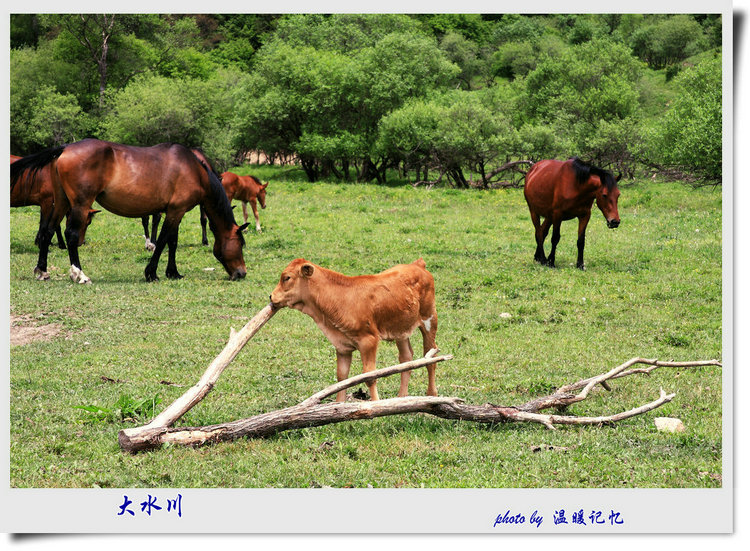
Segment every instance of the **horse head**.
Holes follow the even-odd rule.
[[[241,227],[234,224],[227,231],[216,234],[213,253],[216,258],[223,266],[233,281],[240,280],[246,276],[246,268],[242,252],[245,241],[242,231],[249,225],[244,223]]]
[[[259,190],[257,194],[257,199],[261,206],[261,208],[265,209],[266,207],[265,198],[266,200],[266,189],[269,183],[269,182],[264,183],[266,184],[261,184]]]
[[[618,227],[620,223],[620,219],[618,209],[618,201],[620,193],[617,183],[622,175],[618,175],[616,179],[610,174],[606,174],[602,180],[601,184],[598,189],[596,195],[596,204],[603,214],[607,223],[608,228],[613,229]]]

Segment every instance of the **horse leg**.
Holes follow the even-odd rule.
[[[61,227],[59,224],[56,229],[56,234],[58,243],[58,247],[63,250],[66,249],[66,245],[62,234]]]
[[[37,264],[33,271],[37,280],[44,281],[51,279],[47,270],[47,263],[49,248],[52,238],[59,229],[62,217],[62,213],[59,220],[55,220],[54,213],[52,217],[40,220],[40,226],[37,234],[37,238],[39,250],[39,254]]]
[[[160,255],[169,242],[173,232],[178,232],[180,216],[175,223],[173,216],[167,215],[155,244],[154,252],[145,269],[144,274],[147,281],[158,281],[157,271]],[[176,272],[176,266],[174,266],[174,272]]]
[[[69,258],[71,265],[69,276],[73,282],[84,284],[91,283],[91,280],[82,272],[78,251],[81,231],[83,230],[87,221],[88,214],[91,205],[81,205],[80,204],[71,208],[68,216],[65,233],[65,237],[67,242]]]
[[[156,233],[155,231],[150,234],[149,231],[149,217],[144,215],[141,219],[142,224],[144,233],[145,245],[145,249],[148,251],[153,251],[155,246],[154,245],[150,238],[151,236],[155,237]]]
[[[166,277],[169,279],[180,279],[184,277],[178,272],[176,264],[176,254],[178,238],[178,226],[171,234],[168,240],[168,259],[166,271]]]
[[[540,222],[539,216],[534,211],[530,211],[532,222],[535,228],[535,238],[537,246],[534,257],[535,261],[545,265],[546,261],[546,258],[544,254],[544,248],[543,244],[549,229],[549,219],[545,219],[543,226]]]
[[[560,230],[561,220],[557,219],[552,221],[553,229],[551,239],[551,251],[548,257],[547,262],[548,267],[555,267],[555,253],[557,245],[560,239]]]
[[[244,223],[247,223],[248,219],[247,206],[247,202],[243,201],[241,201],[242,205],[242,209],[244,218]],[[254,207],[253,209],[254,213],[256,210]],[[257,219],[257,212],[256,214],[256,221]]]
[[[257,206],[257,201],[251,201],[250,203],[256,222],[256,231],[261,233],[261,226],[259,220],[259,216]],[[243,202],[243,212],[245,212],[245,223],[247,223],[247,218],[245,206]]]
[[[152,216],[152,224],[151,237],[155,239],[158,233],[158,226],[160,222],[161,218],[161,213],[157,213],[153,215]],[[153,246],[152,249],[150,250],[153,250]]]
[[[590,218],[590,212],[585,215],[580,217],[579,218],[579,223],[577,245],[578,253],[577,264],[577,268],[584,271],[584,260],[585,234],[586,228]]]
[[[205,210],[202,205],[199,206],[200,216],[200,221],[202,228],[202,245],[207,246],[208,244],[207,233],[206,228],[207,220],[207,216]]]

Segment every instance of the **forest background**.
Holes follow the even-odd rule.
[[[560,14],[312,15],[221,14],[181,15],[20,14],[11,16],[11,152],[20,155],[90,137],[143,146],[169,141],[202,148],[220,169],[259,159],[299,165],[309,181],[429,182],[447,186],[488,188],[515,176],[502,168],[516,161],[577,156],[630,177],[657,172],[697,184],[721,182],[721,15]]]

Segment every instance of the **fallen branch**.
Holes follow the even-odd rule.
[[[212,389],[222,372],[236,356],[243,347],[276,312],[269,304],[260,311],[238,332],[231,328],[229,342],[219,355],[215,358],[197,384],[192,387],[147,425],[137,428],[121,430],[127,436],[131,435],[137,437],[138,432],[155,427],[161,427],[170,426],[204,398]]]
[[[504,407],[491,404],[471,405],[456,397],[410,397],[387,399],[378,401],[321,403],[323,399],[345,389],[381,378],[452,359],[450,355],[436,356],[436,350],[431,350],[424,358],[365,373],[334,384],[311,396],[297,405],[229,423],[200,427],[175,428],[153,422],[143,427],[120,431],[119,442],[122,449],[132,453],[157,448],[166,443],[196,446],[241,438],[259,438],[271,436],[283,431],[406,413],[427,413],[441,418],[485,423],[516,422],[536,422],[552,430],[556,424],[597,425],[617,422],[653,410],[672,400],[676,394],[666,394],[662,389],[658,399],[645,405],[609,416],[587,417],[541,414],[540,410],[553,407],[562,408],[585,399],[596,385],[606,386],[606,381],[636,374],[648,374],[659,367],[684,367],[722,365],[716,360],[693,362],[671,362],[634,358],[607,373],[566,385],[553,394],[516,406]],[[637,363],[650,364],[649,368],[628,369]],[[582,389],[576,394],[570,393]]]

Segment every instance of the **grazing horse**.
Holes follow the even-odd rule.
[[[69,208],[70,213],[65,232],[71,266],[70,278],[82,284],[92,281],[82,272],[78,252],[78,237],[83,227],[86,213],[95,200],[106,209],[120,216],[141,217],[164,212],[165,219],[152,256],[145,269],[146,281],[156,281],[159,258],[164,248],[168,247],[167,277],[171,279],[181,278],[175,262],[179,224],[185,213],[200,203],[204,205],[215,237],[214,255],[234,281],[247,275],[242,252],[244,241],[241,228],[236,224],[228,201],[216,173],[184,146],[170,143],[147,147],[137,147],[90,139],[50,149],[24,158],[11,165],[11,179],[13,183],[26,168],[50,166],[55,194],[54,213],[44,228],[40,228],[40,254],[35,273],[42,276],[46,273],[48,246],[55,228]]]
[[[29,170],[22,178],[18,178],[15,183],[11,185],[10,202],[10,207],[40,206],[40,228],[48,220],[52,213],[54,202],[54,192],[51,179],[49,165],[38,170]],[[79,246],[85,244],[85,232],[93,217],[99,210],[90,209],[83,229],[79,237]],[[66,248],[59,223],[55,229],[60,250]],[[20,160],[22,156],[10,155],[10,163]],[[39,246],[39,231],[35,238],[35,245]]]
[[[250,203],[256,222],[255,227],[257,232],[261,232],[261,227],[256,203],[260,202],[261,208],[265,209],[266,189],[269,183],[262,184],[257,178],[251,175],[241,176],[231,172],[223,172],[221,176],[222,185],[230,202],[234,199],[241,201],[244,218],[246,225],[248,221],[247,203]],[[202,244],[207,246],[206,223],[205,216],[201,213],[202,237]]]
[[[154,241],[156,240],[158,226],[161,218],[161,213],[152,214],[151,227],[151,231],[149,234],[149,216],[142,217],[142,225],[144,230],[145,246],[146,250],[151,251],[155,251],[155,245]],[[211,168],[213,167],[206,157],[201,148],[190,148],[194,155],[198,158],[200,162]],[[200,213],[200,217],[203,229],[203,244],[207,246],[206,229],[206,216],[204,208],[201,204],[199,207]],[[221,180],[221,175],[217,177]],[[246,216],[245,222],[248,222]],[[243,228],[248,225],[246,223]]]
[[[524,193],[535,229],[536,249],[534,260],[544,265],[555,267],[555,250],[560,238],[560,226],[562,221],[578,218],[579,222],[577,246],[578,250],[577,268],[584,270],[583,254],[585,243],[585,233],[594,200],[606,219],[608,228],[617,228],[620,222],[617,204],[620,193],[617,184],[621,176],[615,178],[612,173],[583,162],[576,157],[566,161],[550,160],[542,160],[533,165],[526,175]],[[551,225],[553,229],[551,241],[552,246],[549,256],[545,258],[543,244]],[[544,217],[544,222],[540,224],[540,217]]]

